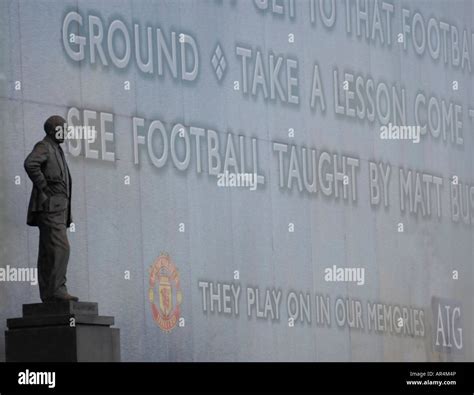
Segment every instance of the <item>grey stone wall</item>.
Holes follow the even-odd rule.
[[[366,24],[359,18],[362,35],[357,35],[356,2],[336,1],[335,25],[326,28],[320,16],[319,1],[315,1],[315,24],[310,1],[113,0],[109,1],[0,1],[1,123],[2,127],[0,207],[1,267],[35,267],[39,230],[25,226],[31,184],[23,169],[23,159],[43,135],[42,124],[50,114],[60,114],[79,125],[88,116],[102,137],[108,132],[114,137],[104,147],[116,157],[106,161],[100,141],[90,145],[99,155],[66,149],[73,180],[73,211],[75,231],[68,233],[72,250],[68,274],[69,290],[84,300],[98,302],[102,314],[114,315],[121,332],[123,361],[416,361],[473,361],[473,232],[473,225],[453,219],[450,182],[457,175],[461,184],[473,184],[472,106],[473,73],[452,59],[451,27],[447,35],[447,59],[431,57],[427,42],[423,54],[418,55],[411,34],[405,34],[407,48],[396,40],[402,29],[402,8],[409,10],[409,26],[418,11],[427,30],[432,16],[442,39],[441,21],[458,28],[461,57],[463,32],[466,28],[471,57],[474,7],[471,1],[368,1],[369,39],[365,35]],[[417,92],[427,99],[420,112],[423,122],[430,97],[460,105],[463,144],[427,133],[419,143],[380,140],[381,120],[335,113],[335,90],[345,110],[360,108],[360,100],[345,102],[344,80],[354,92],[357,77],[386,85],[388,92],[406,90],[406,125],[416,125],[414,105]],[[288,189],[291,145],[297,146],[298,166],[302,169],[301,146],[327,153],[358,158],[356,199],[331,196],[299,190],[296,175]],[[208,130],[217,131],[223,163],[230,133],[240,161],[239,136],[244,136],[247,169],[252,169],[252,137],[257,141],[258,171],[266,180],[255,190],[217,186],[216,177],[208,173]],[[154,321],[149,298],[150,267],[162,252],[167,252],[178,269],[182,296],[179,317],[183,319],[168,334]],[[434,201],[436,189],[431,185],[431,214],[411,213],[400,209],[399,168],[439,176],[444,181],[441,189],[442,213],[438,218]],[[170,143],[173,126],[181,123],[190,142],[190,162],[184,171],[174,164],[170,152],[165,165],[158,168],[149,157],[149,148],[159,157],[164,147],[158,131],[150,148],[145,136],[152,120],[161,120]],[[387,323],[385,331],[367,328],[368,303],[422,309],[424,334],[416,336],[411,318],[401,324],[413,326],[390,334],[397,323]],[[26,282],[0,282],[0,330],[4,330],[6,317],[19,316],[22,304],[39,301],[38,288]],[[225,311],[223,298],[220,313],[204,303],[199,282],[240,285],[239,313]],[[371,205],[369,162],[391,164],[388,207]],[[337,298],[361,301],[364,328],[351,328],[336,322],[335,307]],[[311,322],[289,322],[287,298],[291,291],[311,299]],[[142,71],[135,60],[134,23],[139,27],[142,60],[146,55],[145,28],[152,28],[154,63],[150,74]],[[248,313],[247,297],[258,288],[260,308],[264,312],[266,290],[281,291],[280,305],[269,308],[267,314],[279,312],[279,319],[257,317],[255,308]],[[365,268],[364,284],[325,281],[325,269],[335,265],[339,268]],[[112,22],[122,20],[130,38],[131,58],[125,68],[118,67],[109,56],[112,50],[121,59],[127,46],[119,31],[108,46],[107,35]],[[176,68],[170,67],[163,56],[163,70],[158,68],[156,31],[160,28],[167,46],[176,45]],[[104,28],[104,62],[96,48],[91,61],[90,17]],[[319,68],[325,99],[325,110],[311,104],[315,63]],[[317,322],[316,295],[330,298],[331,324]],[[279,75],[282,93],[269,82],[270,55],[283,58]],[[65,44],[71,33],[85,38],[84,60],[74,60],[65,48],[79,51],[77,43]],[[138,165],[134,159],[133,117],[144,119],[144,126],[137,129],[146,142],[137,146]],[[220,78],[211,60],[218,44],[226,61]],[[275,142],[289,145],[283,160],[283,188]],[[378,6],[385,42],[373,28],[374,8]],[[63,23],[70,12],[82,15],[82,26],[73,21],[65,33]],[[389,46],[384,4],[393,5]],[[191,132],[191,126],[205,129],[199,149]],[[186,157],[184,137],[176,137],[179,161]],[[197,61],[197,74],[183,81],[182,64],[188,73]],[[267,93],[260,83],[259,55],[265,75]],[[346,32],[346,5],[351,13],[351,34]],[[242,49],[250,50],[244,75]],[[112,122],[100,123],[101,113],[111,114]],[[172,290],[173,308],[177,307],[176,284]],[[441,327],[437,299],[443,300]],[[4,339],[0,338],[0,359],[4,359]],[[202,171],[198,171],[197,152],[201,153]],[[422,43],[421,31],[417,30],[415,43]],[[329,15],[331,2],[326,0],[324,9]],[[386,111],[382,93],[379,111]],[[190,37],[195,46],[179,42]],[[412,203],[417,204],[414,183]]]

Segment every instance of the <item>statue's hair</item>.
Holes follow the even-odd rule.
[[[58,115],[53,115],[48,118],[44,124],[44,130],[48,135],[52,134],[56,131],[56,127],[59,126],[63,126],[66,122],[64,118]]]

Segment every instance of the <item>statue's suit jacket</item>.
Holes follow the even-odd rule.
[[[72,182],[67,164],[62,159],[59,146],[48,134],[44,139],[36,144],[31,152],[25,160],[24,167],[29,177],[33,183],[33,187],[29,203],[27,218],[27,224],[31,226],[38,226],[39,213],[50,213],[51,218],[55,218],[55,214],[67,209],[66,218],[66,226],[69,227],[72,221],[71,210],[71,202]],[[66,190],[66,184],[63,177],[68,177],[69,183],[69,191]],[[49,198],[44,190],[48,187],[52,194]]]

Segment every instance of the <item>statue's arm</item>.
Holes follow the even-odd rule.
[[[31,153],[27,157],[24,162],[24,167],[34,186],[40,191],[46,194],[47,189],[47,182],[43,173],[41,169],[41,165],[48,159],[48,150],[44,142],[38,142],[34,147]]]

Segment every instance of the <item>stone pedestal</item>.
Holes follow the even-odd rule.
[[[23,304],[23,317],[7,319],[7,329],[5,333],[6,362],[120,362],[120,329],[110,327],[114,324],[114,317],[98,315],[98,303],[68,301],[62,302],[31,304]]]

